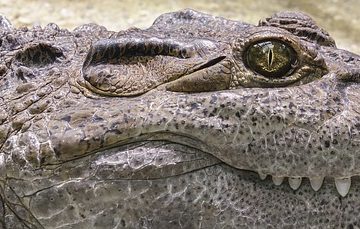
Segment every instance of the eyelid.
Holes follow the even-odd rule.
[[[239,48],[238,52],[239,51],[242,53],[252,45],[259,42],[266,40],[274,40],[279,41],[286,44],[292,48],[295,51],[296,55],[301,55],[301,52],[303,47],[301,47],[301,42],[299,38],[286,31],[285,30],[286,34],[282,31],[273,31],[270,32],[269,28],[268,28],[255,32],[257,33],[250,33],[245,39],[236,41],[237,44],[234,45]],[[271,28],[272,31],[275,28]]]
[[[81,71],[84,82],[87,88],[96,93],[108,96],[138,96],[169,82],[174,81],[183,76],[200,70],[213,62],[222,61],[213,56],[213,49],[218,48],[213,41],[200,39],[184,42],[166,38],[144,38],[124,38],[100,40],[92,45],[86,57]]]

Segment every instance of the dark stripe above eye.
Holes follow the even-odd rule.
[[[107,39],[99,41],[93,44],[89,51],[84,63],[84,67],[91,65],[109,63],[120,60],[122,58],[127,58],[139,56],[154,56],[158,55],[167,56],[171,56],[183,59],[189,58],[193,55],[194,47],[190,45],[184,43],[176,42],[172,40],[167,39],[151,38],[120,38],[122,39],[113,40]]]

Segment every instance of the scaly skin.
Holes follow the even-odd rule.
[[[51,24],[44,28],[16,29],[1,17],[0,74],[1,78],[0,127],[0,228],[175,228],[314,227],[353,227],[360,224],[360,185],[356,176],[360,175],[360,115],[359,56],[337,48],[332,38],[304,14],[284,12],[262,21],[256,26],[212,16],[189,10],[161,15],[148,30],[131,29],[116,33],[96,25],[84,25],[70,32]],[[297,61],[292,72],[285,76],[263,77],[247,65],[246,51],[253,43],[264,39],[278,40],[290,45],[296,54]],[[320,191],[313,190],[308,179],[295,191],[287,185],[276,186],[268,179],[261,181],[255,172],[280,178],[326,178]],[[335,190],[334,178],[347,184],[351,176],[353,182],[349,193]]]

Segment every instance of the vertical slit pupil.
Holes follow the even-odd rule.
[[[273,62],[273,50],[274,49],[270,48],[268,54],[268,66],[271,67]]]

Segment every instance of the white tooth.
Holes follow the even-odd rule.
[[[342,197],[344,197],[348,194],[351,184],[351,179],[350,177],[348,178],[335,178],[335,183],[337,190]]]
[[[278,186],[281,185],[284,179],[284,177],[279,177],[273,176],[272,179],[274,184]]]
[[[293,190],[297,190],[300,187],[302,179],[301,177],[289,177],[288,180],[290,186]]]
[[[319,176],[317,177],[310,177],[309,179],[311,184],[311,188],[312,187],[314,191],[318,191],[321,187],[324,179],[324,177]]]
[[[267,174],[264,174],[260,172],[258,172],[259,176],[261,180],[265,180],[267,176]]]

